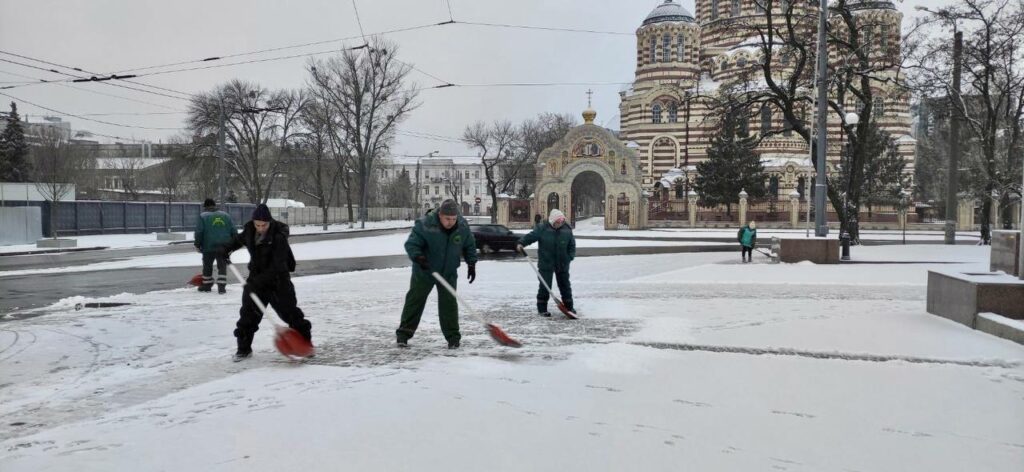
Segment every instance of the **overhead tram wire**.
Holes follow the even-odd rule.
[[[364,36],[362,35],[303,43],[230,54],[218,56],[213,56],[202,59],[161,64],[120,70],[110,74],[119,74],[127,72],[136,72],[162,68],[207,62],[211,62],[246,56],[319,45],[360,39]],[[401,28],[373,33],[369,34],[372,36],[391,34],[441,26],[449,23],[434,23]],[[285,56],[285,58],[298,57],[296,56]]]
[[[49,80],[41,79],[37,82],[23,85],[0,87],[0,90],[8,89],[21,88],[34,85],[45,84],[65,84],[84,78],[54,69],[49,69],[7,59],[0,58],[0,62],[8,63],[41,71],[62,75],[73,78],[71,79]],[[163,97],[178,100],[188,101],[190,99],[179,96],[176,96],[117,83],[101,82],[107,85]]]
[[[385,35],[444,26],[461,24],[473,26],[559,32],[590,34],[600,34],[620,36],[635,36],[635,33],[567,28],[467,21],[455,21],[450,13],[450,20],[443,22],[425,24],[370,33],[369,36]],[[223,55],[214,55],[201,59],[173,62],[118,70],[110,73],[111,75],[152,70],[185,65],[220,61],[233,58],[319,45],[361,39],[367,35],[360,35],[288,45]],[[263,60],[235,62],[227,65],[238,65],[275,60],[283,60],[291,58],[324,54],[335,51],[328,51],[276,57]],[[166,72],[177,72],[207,69],[203,68],[187,68],[171,70]]]
[[[170,110],[175,110],[172,107],[156,103],[123,96],[119,95],[106,93],[90,89],[75,86],[64,83],[56,83],[56,85],[67,88],[80,91],[119,99],[132,102],[149,105]],[[0,70],[0,73],[24,78],[33,79],[32,84],[40,82],[48,83],[50,81],[8,71]]]
[[[190,100],[191,94],[163,87],[126,80],[121,81],[136,85],[151,88],[181,95],[181,97],[177,97],[149,90],[140,89],[117,83],[111,83],[103,82],[108,85],[171,98],[182,100]],[[0,54],[6,55],[74,71],[87,74],[93,74],[92,81],[100,81],[95,80],[97,73],[75,67],[64,65],[41,59],[27,56],[7,51],[0,50]],[[25,66],[40,69],[70,77],[77,77],[73,81],[84,82],[87,77],[80,77],[74,74],[59,71],[52,69],[44,69],[24,64],[16,63]],[[3,61],[15,63],[15,62],[7,60]]]

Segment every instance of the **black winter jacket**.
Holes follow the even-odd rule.
[[[244,247],[248,249],[250,256],[248,267],[249,274],[247,281],[251,288],[258,291],[269,290],[275,287],[279,279],[288,279],[289,273],[295,270],[295,261],[288,242],[289,228],[287,224],[277,221],[272,221],[264,237],[260,238],[255,229],[254,222],[250,221],[245,224],[242,232],[227,248],[229,253]]]

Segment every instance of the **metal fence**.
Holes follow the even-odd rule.
[[[170,203],[88,201],[74,201],[72,202],[59,202],[57,207],[56,236],[73,236],[103,234],[124,234],[175,231],[194,231],[196,219],[202,210],[202,204],[178,202]],[[42,234],[47,237],[54,236],[50,215],[54,208],[47,202],[19,202],[5,201],[3,206],[14,207],[32,206],[41,208],[42,218]],[[227,204],[226,209],[236,224],[240,226],[249,220],[255,205],[249,204]]]
[[[272,208],[271,212],[275,219],[291,225],[309,225],[322,224],[324,220],[324,210],[318,207],[305,207],[299,208],[292,207],[288,208]],[[367,221],[412,220],[422,215],[417,210],[409,208],[380,208],[372,207],[367,209]],[[339,224],[350,222],[348,207],[328,207],[327,214],[327,224]],[[352,220],[359,221],[359,207],[352,207]]]

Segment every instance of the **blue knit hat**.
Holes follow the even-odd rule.
[[[269,208],[264,204],[259,204],[255,209],[252,214],[252,220],[265,221],[271,221],[272,217]]]

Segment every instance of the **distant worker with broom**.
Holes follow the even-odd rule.
[[[214,281],[213,274],[213,263],[216,262],[218,274],[216,280],[219,294],[225,294],[227,280],[226,271],[227,257],[224,247],[235,239],[237,232],[233,221],[229,214],[222,210],[218,210],[216,203],[213,199],[207,198],[203,204],[203,210],[197,218],[194,234],[194,245],[197,251],[202,254],[202,283],[198,288],[198,292],[211,292]]]
[[[757,237],[756,222],[751,221],[738,231],[737,236],[738,241],[741,245],[741,258],[744,263],[752,262],[752,257],[753,251],[756,246]]]
[[[421,319],[428,296],[437,283],[431,274],[435,271],[454,288],[457,284],[460,259],[464,259],[468,266],[468,283],[474,283],[476,274],[477,253],[475,239],[466,220],[460,216],[458,205],[454,200],[448,199],[436,210],[428,213],[416,222],[405,243],[405,250],[413,263],[410,287],[407,293],[399,327],[396,331],[397,347],[407,348],[409,339],[413,337]],[[460,348],[461,333],[459,329],[458,306],[455,296],[446,290],[438,287],[438,309],[441,329],[450,349]]]
[[[526,254],[524,247],[537,242],[538,246],[538,271],[543,280],[539,285],[537,297],[537,308],[539,316],[550,317],[547,307],[550,296],[548,289],[551,285],[553,276],[557,283],[565,310],[575,313],[569,272],[570,264],[576,256],[576,243],[571,228],[566,222],[565,216],[559,209],[551,209],[548,220],[537,225],[531,232],[519,239],[516,249],[520,254]]]

